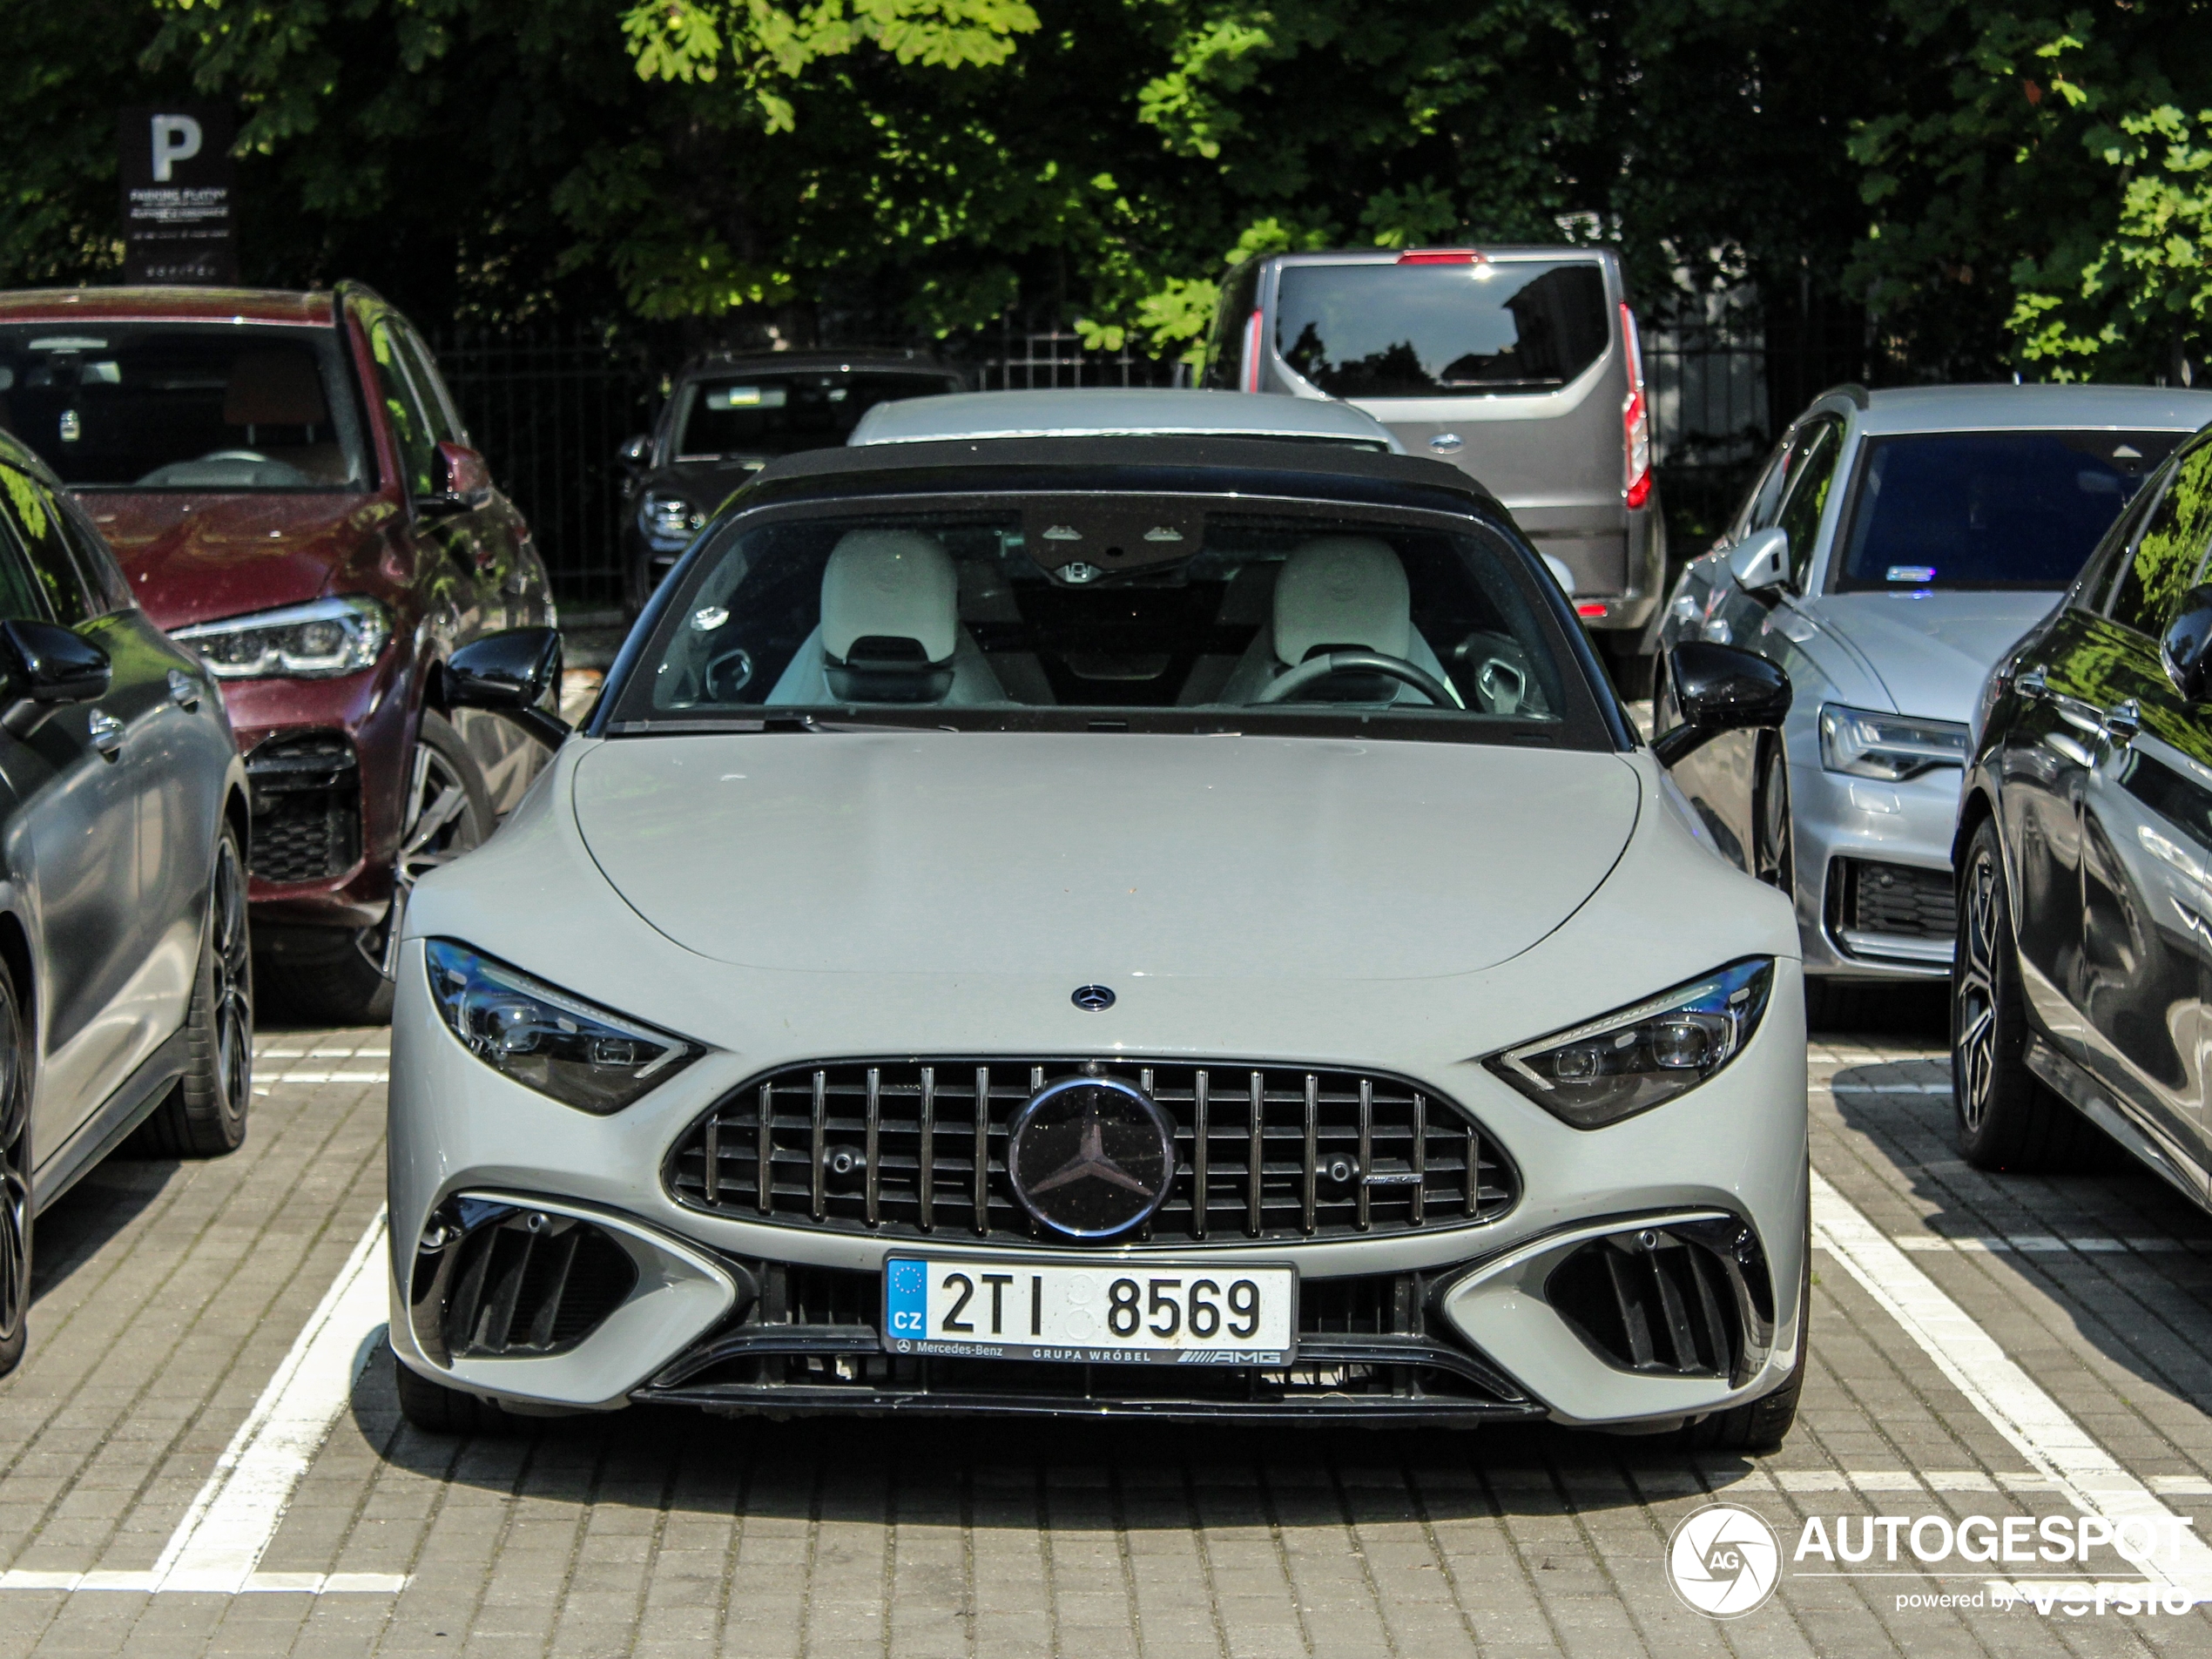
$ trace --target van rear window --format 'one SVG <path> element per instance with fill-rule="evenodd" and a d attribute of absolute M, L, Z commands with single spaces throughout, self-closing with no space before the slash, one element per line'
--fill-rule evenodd
<path fill-rule="evenodd" d="M 1595 260 L 1432 265 L 1286 265 L 1280 272 L 1276 321 L 1276 348 L 1297 372 L 1325 393 L 1343 398 L 1541 393 L 1568 384 L 1603 354 L 1610 335 L 1602 271 Z"/>

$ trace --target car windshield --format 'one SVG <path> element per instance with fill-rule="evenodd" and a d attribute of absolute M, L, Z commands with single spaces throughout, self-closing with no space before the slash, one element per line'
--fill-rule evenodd
<path fill-rule="evenodd" d="M 752 374 L 699 376 L 686 382 L 678 389 L 673 456 L 679 461 L 737 456 L 769 458 L 809 449 L 842 446 L 867 409 L 879 402 L 957 391 L 955 381 L 940 374 L 832 371 L 799 374 Z"/>
<path fill-rule="evenodd" d="M 737 520 L 704 550 L 617 696 L 610 729 L 617 733 L 817 716 L 969 729 L 1226 730 L 1533 741 L 1608 748 L 1601 713 L 1527 554 L 1474 520 L 1445 528 L 1369 516 L 1287 516 L 1236 510 L 1210 497 L 1100 495 L 1030 498 L 1001 509 Z"/>
<path fill-rule="evenodd" d="M 2104 430 L 1926 434 L 1878 437 L 1868 442 L 1832 586 L 1838 591 L 2011 589 L 2057 591 L 2067 587 L 2140 483 L 2186 434 Z"/>
<path fill-rule="evenodd" d="M 1596 262 L 1476 261 L 1467 264 L 1285 265 L 1280 272 L 1276 318 L 1277 349 L 1298 373 L 1325 393 L 1345 398 L 1542 392 L 1565 385 L 1604 354 L 1610 336 L 1602 271 Z"/>
<path fill-rule="evenodd" d="M 77 323 L 0 326 L 0 426 L 27 443 L 72 488 L 242 491 L 356 490 L 372 486 L 359 408 L 337 328 L 326 327 Z"/>

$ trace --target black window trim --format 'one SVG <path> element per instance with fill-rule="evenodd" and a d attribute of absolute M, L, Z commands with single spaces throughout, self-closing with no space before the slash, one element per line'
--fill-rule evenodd
<path fill-rule="evenodd" d="M 26 587 L 40 608 L 41 614 L 31 617 L 3 619 L 53 623 L 57 621 L 24 541 L 10 501 L 0 499 L 0 559 L 12 559 L 19 564 L 18 574 L 25 580 Z M 0 466 L 31 481 L 38 482 L 35 473 L 0 456 Z"/>

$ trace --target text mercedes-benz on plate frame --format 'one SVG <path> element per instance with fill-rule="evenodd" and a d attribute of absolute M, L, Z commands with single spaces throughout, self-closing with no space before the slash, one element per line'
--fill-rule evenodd
<path fill-rule="evenodd" d="M 1172 1263 L 1068 1264 L 894 1257 L 886 1263 L 884 1345 L 889 1352 L 1092 1363 L 1285 1365 L 1292 1358 L 1297 1274 L 1291 1265 L 1181 1266 Z"/>

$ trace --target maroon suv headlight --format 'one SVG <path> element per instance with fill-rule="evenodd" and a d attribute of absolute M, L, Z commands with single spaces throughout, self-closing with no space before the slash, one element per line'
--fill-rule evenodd
<path fill-rule="evenodd" d="M 192 645 L 219 679 L 332 678 L 353 673 L 374 665 L 392 637 L 390 614 L 380 602 L 364 596 L 347 595 L 172 630 L 172 637 Z"/>

